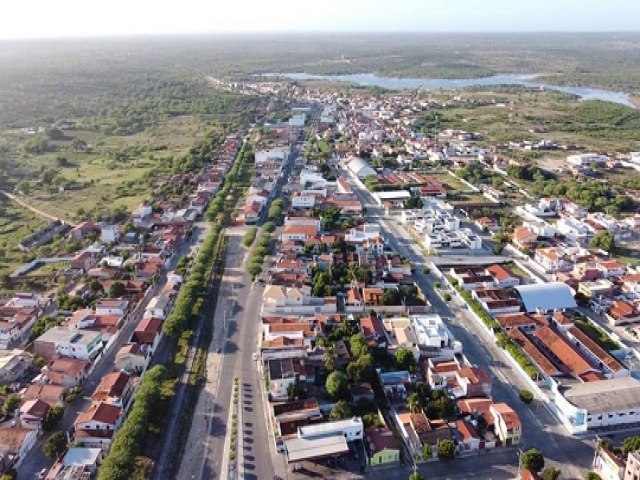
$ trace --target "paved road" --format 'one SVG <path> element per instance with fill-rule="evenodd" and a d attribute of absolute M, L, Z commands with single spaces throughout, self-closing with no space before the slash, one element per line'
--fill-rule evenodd
<path fill-rule="evenodd" d="M 96 365 L 85 381 L 81 395 L 66 408 L 64 416 L 58 430 L 71 431 L 78 414 L 88 408 L 91 403 L 91 396 L 104 375 L 114 370 L 115 356 L 121 346 L 129 341 L 136 327 L 142 318 L 147 305 L 152 298 L 159 293 L 166 283 L 166 275 L 162 275 L 161 279 L 151 287 L 151 290 L 143 301 L 131 315 L 129 321 L 119 330 L 117 338 L 107 351 L 102 353 L 96 361 Z M 39 471 L 52 465 L 52 461 L 44 455 L 42 445 L 46 437 L 43 437 L 33 448 L 21 465 L 18 471 L 18 479 L 33 480 Z M 191 239 L 185 242 L 171 260 L 167 270 L 171 270 L 182 256 L 190 252 L 202 242 L 209 229 L 207 223 L 196 223 Z"/>
<path fill-rule="evenodd" d="M 242 246 L 243 227 L 225 231 L 228 237 L 225 269 L 214 319 L 214 332 L 207 360 L 207 382 L 199 397 L 185 451 L 177 478 L 182 479 L 205 479 L 226 478 L 221 472 L 225 458 L 224 445 L 234 376 L 239 377 L 242 390 L 243 424 L 240 429 L 245 437 L 245 478 L 268 479 L 273 477 L 272 462 L 268 445 L 269 441 L 262 412 L 264 408 L 260 391 L 260 378 L 252 354 L 256 352 L 260 326 L 259 317 L 262 289 L 259 284 L 252 284 L 245 272 L 246 251 Z"/>
<path fill-rule="evenodd" d="M 589 468 L 593 454 L 593 443 L 589 440 L 570 437 L 555 417 L 549 413 L 545 406 L 537 398 L 529 407 L 520 401 L 516 391 L 527 386 L 519 373 L 512 368 L 506 359 L 505 354 L 485 332 L 479 328 L 468 312 L 453 301 L 449 303 L 444 302 L 436 292 L 433 286 L 433 277 L 422 274 L 422 266 L 427 263 L 415 245 L 414 241 L 393 221 L 386 219 L 367 191 L 359 187 L 353 179 L 349 177 L 352 188 L 367 208 L 367 215 L 377 216 L 386 238 L 395 251 L 403 255 L 416 267 L 415 279 L 433 305 L 435 312 L 442 316 L 455 338 L 463 344 L 463 352 L 469 360 L 489 372 L 493 381 L 492 395 L 495 401 L 505 401 L 518 413 L 523 425 L 523 435 L 520 447 L 524 449 L 535 447 L 542 451 L 549 462 L 561 465 L 564 478 L 582 478 L 582 472 Z M 483 472 L 476 469 L 476 473 L 487 475 L 483 478 L 492 478 L 491 471 Z M 452 464 L 452 469 L 458 470 Z M 429 471 L 426 465 L 425 472 Z"/>

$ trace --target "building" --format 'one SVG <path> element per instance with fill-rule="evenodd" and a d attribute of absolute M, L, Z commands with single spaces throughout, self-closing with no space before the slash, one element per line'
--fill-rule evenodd
<path fill-rule="evenodd" d="M 561 387 L 553 386 L 559 393 L 555 398 L 555 402 L 563 416 L 565 425 L 573 433 L 582 433 L 594 428 L 623 426 L 627 424 L 633 424 L 640 421 L 640 382 L 632 377 L 622 377 L 582 383 L 572 383 Z"/>
<path fill-rule="evenodd" d="M 417 337 L 419 347 L 422 349 L 442 349 L 454 347 L 453 346 L 455 340 L 440 316 L 436 314 L 431 314 L 427 315 L 411 315 L 409 318 L 411 325 Z"/>
<path fill-rule="evenodd" d="M 62 460 L 63 470 L 62 474 L 66 471 L 82 471 L 83 474 L 87 472 L 90 477 L 96 474 L 98 467 L 102 460 L 104 455 L 102 449 L 98 448 L 71 447 L 66 452 Z M 67 477 L 61 477 L 66 479 Z"/>
<path fill-rule="evenodd" d="M 22 462 L 27 456 L 29 452 L 36 442 L 38 437 L 38 432 L 33 429 L 14 427 L 0 427 L 0 468 L 3 470 L 12 467 L 16 469 L 20 466 Z"/>
<path fill-rule="evenodd" d="M 75 387 L 82 384 L 86 377 L 91 364 L 89 361 L 62 357 L 55 360 L 43 368 L 43 382 L 70 388 Z"/>
<path fill-rule="evenodd" d="M 62 326 L 58 326 L 50 329 L 43 334 L 34 341 L 34 350 L 36 354 L 48 360 L 53 360 L 59 356 L 63 356 L 85 360 L 92 360 L 98 355 L 102 348 L 102 333 L 89 330 L 81 330 Z"/>
<path fill-rule="evenodd" d="M 0 384 L 4 385 L 14 382 L 20 378 L 31 364 L 32 360 L 28 354 L 22 350 L 17 349 L 13 350 L 0 350 Z"/>
<path fill-rule="evenodd" d="M 346 167 L 351 171 L 351 173 L 355 176 L 361 180 L 363 180 L 367 177 L 376 175 L 376 171 L 365 161 L 361 158 L 357 157 L 351 160 Z"/>
<path fill-rule="evenodd" d="M 362 418 L 354 417 L 349 419 L 303 426 L 298 427 L 297 437 L 285 440 L 284 446 L 288 462 L 293 464 L 308 460 L 313 460 L 345 454 L 349 452 L 348 442 L 362 440 L 364 435 Z"/>
<path fill-rule="evenodd" d="M 640 479 L 640 450 L 637 450 L 629 453 L 627 457 L 627 461 L 624 469 L 624 473 L 623 480 L 636 480 Z M 639 162 L 640 160 L 640 154 L 639 156 Z"/>
<path fill-rule="evenodd" d="M 146 368 L 149 358 L 146 351 L 142 345 L 138 343 L 130 343 L 123 345 L 117 353 L 115 359 L 115 370 L 122 370 L 130 372 L 141 372 Z"/>
<path fill-rule="evenodd" d="M 595 469 L 603 480 L 618 480 L 622 479 L 625 471 L 625 464 L 617 455 L 605 448 L 599 447 L 598 446 L 596 455 L 593 464 Z"/>
<path fill-rule="evenodd" d="M 593 153 L 586 153 L 584 154 L 571 155 L 567 157 L 567 163 L 574 166 L 583 167 L 587 167 L 595 164 L 599 166 L 607 164 L 608 158 L 606 156 Z"/>
<path fill-rule="evenodd" d="M 399 440 L 395 438 L 392 431 L 385 427 L 381 427 L 371 426 L 365 430 L 366 443 L 369 449 L 369 466 L 386 465 L 399 463 L 400 457 L 401 444 Z"/>
<path fill-rule="evenodd" d="M 522 433 L 522 424 L 516 412 L 505 403 L 498 403 L 490 406 L 489 410 L 493 418 L 495 433 L 506 446 L 519 444 Z"/>
<path fill-rule="evenodd" d="M 91 398 L 94 403 L 99 403 L 103 402 L 120 407 L 125 408 L 127 405 L 133 393 L 133 376 L 127 373 L 119 371 L 109 373 L 102 378 Z"/>
<path fill-rule="evenodd" d="M 74 426 L 76 443 L 88 447 L 100 448 L 108 452 L 114 432 L 119 426 L 121 421 L 122 411 L 120 407 L 106 403 L 100 403 L 90 407 L 87 411 L 81 412 L 76 419 Z"/>
<path fill-rule="evenodd" d="M 545 312 L 559 310 L 574 310 L 577 306 L 571 290 L 566 284 L 559 282 L 551 282 L 549 283 L 541 284 L 521 285 L 514 287 L 519 296 L 525 311 L 529 313 L 534 312 Z"/>

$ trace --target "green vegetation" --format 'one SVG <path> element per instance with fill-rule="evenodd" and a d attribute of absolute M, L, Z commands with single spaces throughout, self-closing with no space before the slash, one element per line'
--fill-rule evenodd
<path fill-rule="evenodd" d="M 524 452 L 520 457 L 520 465 L 522 468 L 536 473 L 541 471 L 544 467 L 545 463 L 543 454 L 537 449 L 533 448 Z"/>
<path fill-rule="evenodd" d="M 110 449 L 98 473 L 98 480 L 128 480 L 136 466 L 136 460 L 141 450 L 142 443 L 152 416 L 160 400 L 160 393 L 162 382 L 167 379 L 168 371 L 164 366 L 157 365 L 146 372 L 135 393 L 135 398 L 130 411 L 122 426 L 116 433 Z"/>
<path fill-rule="evenodd" d="M 455 444 L 453 440 L 445 439 L 439 442 L 437 448 L 438 457 L 445 460 L 454 458 L 456 454 L 456 449 Z"/>
<path fill-rule="evenodd" d="M 51 434 L 44 444 L 43 448 L 45 455 L 51 459 L 56 459 L 66 450 L 67 446 L 67 439 L 65 433 L 61 432 L 56 432 Z"/>
<path fill-rule="evenodd" d="M 623 441 L 622 448 L 622 452 L 625 457 L 629 452 L 631 452 L 640 449 L 640 436 L 632 436 L 627 438 Z"/>
<path fill-rule="evenodd" d="M 19 396 L 15 394 L 9 394 L 6 398 L 3 407 L 4 413 L 12 416 L 20 405 L 21 401 Z"/>
<path fill-rule="evenodd" d="M 470 292 L 463 289 L 455 283 L 454 287 L 462 297 L 469 307 L 483 322 L 487 327 L 494 332 L 498 332 L 501 330 L 500 326 L 482 307 L 472 296 Z"/>
<path fill-rule="evenodd" d="M 405 370 L 413 370 L 416 366 L 416 361 L 413 353 L 410 349 L 402 348 L 397 350 L 395 354 L 395 358 L 398 368 Z"/>
<path fill-rule="evenodd" d="M 64 415 L 64 407 L 58 406 L 54 406 L 48 412 L 43 420 L 43 430 L 46 432 L 54 430 L 59 423 L 62 419 Z"/>
<path fill-rule="evenodd" d="M 251 276 L 253 281 L 262 271 L 262 266 L 264 262 L 264 259 L 270 247 L 271 241 L 271 233 L 266 228 L 259 238 L 257 243 L 254 247 L 251 256 L 248 261 L 247 266 L 247 273 Z"/>
<path fill-rule="evenodd" d="M 577 313 L 573 318 L 575 325 L 601 347 L 607 351 L 619 350 L 621 348 L 619 344 L 612 339 L 605 331 L 589 319 Z"/>
<path fill-rule="evenodd" d="M 588 472 L 585 477 L 585 480 L 602 480 L 602 477 L 598 474 L 594 472 Z"/>
<path fill-rule="evenodd" d="M 532 392 L 528 390 L 524 389 L 521 389 L 519 393 L 519 397 L 522 402 L 526 404 L 530 404 L 533 400 L 534 396 Z"/>
<path fill-rule="evenodd" d="M 251 246 L 255 240 L 257 232 L 257 227 L 251 227 L 246 230 L 246 231 L 243 238 L 243 245 L 247 248 L 251 247 Z"/>
<path fill-rule="evenodd" d="M 432 458 L 433 454 L 431 445 L 429 443 L 425 442 L 423 445 L 422 450 L 422 455 L 423 459 L 427 460 Z"/>
<path fill-rule="evenodd" d="M 351 408 L 349 404 L 346 400 L 339 400 L 334 406 L 331 411 L 329 418 L 332 420 L 340 420 L 350 418 L 353 416 Z"/>
<path fill-rule="evenodd" d="M 497 334 L 497 344 L 507 352 L 520 366 L 529 377 L 533 380 L 537 380 L 539 376 L 539 371 L 529 358 L 519 346 L 514 343 L 506 333 L 501 332 Z"/>
<path fill-rule="evenodd" d="M 542 480 L 557 480 L 559 479 L 561 474 L 561 470 L 555 467 L 550 466 L 543 469 L 541 473 Z"/>
<path fill-rule="evenodd" d="M 325 386 L 327 392 L 332 398 L 337 400 L 346 398 L 348 395 L 348 389 L 349 379 L 343 372 L 339 371 L 333 371 L 328 375 Z"/>
<path fill-rule="evenodd" d="M 614 235 L 610 232 L 604 231 L 596 234 L 590 241 L 590 246 L 601 249 L 605 251 L 610 253 L 614 251 L 615 246 L 615 242 Z"/>

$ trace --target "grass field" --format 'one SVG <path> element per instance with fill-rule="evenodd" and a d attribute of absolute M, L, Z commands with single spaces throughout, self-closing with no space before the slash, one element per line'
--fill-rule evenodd
<path fill-rule="evenodd" d="M 0 276 L 7 275 L 17 268 L 25 261 L 31 260 L 31 255 L 21 251 L 18 247 L 19 242 L 37 229 L 46 224 L 46 221 L 37 217 L 30 211 L 19 206 L 12 202 L 3 195 L 0 195 Z"/>

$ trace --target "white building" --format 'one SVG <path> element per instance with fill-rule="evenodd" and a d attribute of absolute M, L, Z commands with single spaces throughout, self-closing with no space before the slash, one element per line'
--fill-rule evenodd
<path fill-rule="evenodd" d="M 558 232 L 568 238 L 569 240 L 577 242 L 585 242 L 591 235 L 589 229 L 582 223 L 574 219 L 566 218 L 561 218 L 556 224 L 556 228 Z"/>
<path fill-rule="evenodd" d="M 303 113 L 293 115 L 289 120 L 288 123 L 289 127 L 302 127 L 305 125 L 306 121 L 306 115 Z"/>
<path fill-rule="evenodd" d="M 593 163 L 600 165 L 606 164 L 608 157 L 600 155 L 593 153 L 587 153 L 583 154 L 571 155 L 567 157 L 567 163 L 577 166 L 589 166 Z"/>
<path fill-rule="evenodd" d="M 307 194 L 296 192 L 292 197 L 291 203 L 294 208 L 312 208 L 315 206 L 316 198 L 315 194 Z"/>
<path fill-rule="evenodd" d="M 361 158 L 358 157 L 354 158 L 348 163 L 347 168 L 351 171 L 353 175 L 357 177 L 361 180 L 363 180 L 367 177 L 372 175 L 376 176 L 376 171 L 366 162 Z"/>
<path fill-rule="evenodd" d="M 452 345 L 454 341 L 453 337 L 440 316 L 436 314 L 429 314 L 427 315 L 413 315 L 409 316 L 412 328 L 417 338 L 419 347 L 430 348 L 446 348 Z"/>
<path fill-rule="evenodd" d="M 120 229 L 119 225 L 113 225 L 101 224 L 101 242 L 107 244 L 114 244 L 119 240 L 120 236 Z"/>
<path fill-rule="evenodd" d="M 591 382 L 571 384 L 561 388 L 553 381 L 552 388 L 556 393 L 553 398 L 565 425 L 571 433 L 583 433 L 594 428 L 622 426 L 640 422 L 640 382 L 631 376 L 616 378 Z"/>
<path fill-rule="evenodd" d="M 282 147 L 265 150 L 259 150 L 255 152 L 255 162 L 257 166 L 271 159 L 275 159 L 283 161 L 287 158 L 289 153 L 289 149 L 285 147 Z"/>

